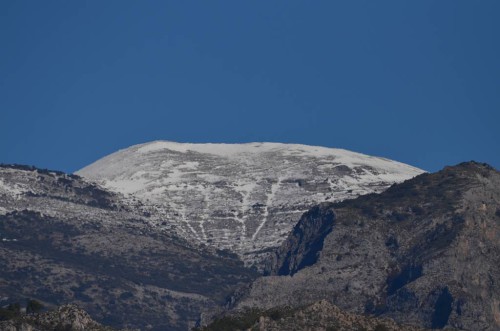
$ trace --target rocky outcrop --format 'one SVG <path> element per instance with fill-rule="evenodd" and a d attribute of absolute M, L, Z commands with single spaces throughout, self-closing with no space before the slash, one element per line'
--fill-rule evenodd
<path fill-rule="evenodd" d="M 12 320 L 0 322 L 0 331 L 113 331 L 114 329 L 102 325 L 93 320 L 84 310 L 75 305 L 64 305 L 52 311 L 39 314 L 22 315 Z"/>
<path fill-rule="evenodd" d="M 329 207 L 325 210 L 321 205 L 314 207 L 303 215 L 300 222 L 294 228 L 286 241 L 274 256 L 273 264 L 267 268 L 266 273 L 270 274 L 275 273 L 282 275 L 293 275 L 299 270 L 316 263 L 323 246 L 326 236 L 332 231 L 336 217 L 335 213 Z"/>
<path fill-rule="evenodd" d="M 399 325 L 389 319 L 383 319 L 348 313 L 342 310 L 325 300 L 303 307 L 295 308 L 286 307 L 274 308 L 266 311 L 250 310 L 233 315 L 226 316 L 215 321 L 210 325 L 204 328 L 198 329 L 201 331 L 228 331 L 247 330 L 270 331 L 369 331 L 424 331 L 424 329 L 418 327 L 407 325 Z"/>
<path fill-rule="evenodd" d="M 452 327 L 469 330 L 498 330 L 500 326 L 500 200 L 500 173 L 487 165 L 468 162 L 431 174 L 424 174 L 400 184 L 396 184 L 381 194 L 372 194 L 334 204 L 323 204 L 305 215 L 269 263 L 267 276 L 255 281 L 235 305 L 239 309 L 251 307 L 303 306 L 324 299 L 350 312 L 391 318 L 398 322 L 429 328 Z"/>

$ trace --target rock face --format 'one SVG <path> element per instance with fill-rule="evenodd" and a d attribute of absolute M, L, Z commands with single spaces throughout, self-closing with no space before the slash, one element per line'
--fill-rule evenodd
<path fill-rule="evenodd" d="M 143 209 L 157 219 L 155 226 L 173 230 L 186 239 L 233 251 L 249 264 L 262 260 L 268 252 L 280 245 L 303 213 L 316 204 L 326 201 L 338 201 L 363 194 L 382 191 L 392 184 L 419 175 L 422 170 L 390 160 L 355 153 L 344 150 L 310 146 L 272 143 L 228 144 L 185 144 L 162 141 L 133 146 L 105 157 L 77 172 L 81 176 L 99 183 L 114 191 L 129 194 L 131 199 L 139 199 L 144 205 Z"/>
<path fill-rule="evenodd" d="M 227 296 L 238 286 L 254 279 L 257 272 L 248 269 L 232 254 L 192 246 L 184 240 L 150 225 L 151 221 L 144 213 L 139 213 L 130 205 L 123 205 L 120 195 L 108 191 L 77 176 L 23 166 L 12 166 L 2 165 L 0 172 L 0 306 L 32 297 L 48 306 L 73 302 L 84 308 L 99 322 L 117 327 L 148 328 L 155 330 L 185 330 L 198 319 L 201 312 L 224 302 Z"/>
<path fill-rule="evenodd" d="M 383 319 L 347 313 L 325 300 L 323 300 L 304 307 L 295 308 L 285 307 L 271 309 L 266 311 L 250 310 L 234 315 L 227 316 L 217 320 L 207 327 L 199 329 L 202 331 L 231 331 L 246 330 L 271 331 L 361 331 L 424 331 L 424 329 L 418 327 L 406 325 L 399 325 L 389 319 Z"/>
<path fill-rule="evenodd" d="M 113 331 L 113 329 L 102 325 L 93 320 L 84 310 L 74 305 L 64 305 L 55 310 L 40 314 L 29 315 L 25 315 L 13 320 L 0 322 L 0 331 L 82 331 L 86 331 L 90 330 L 95 331 Z"/>
<path fill-rule="evenodd" d="M 500 173 L 487 165 L 470 162 L 445 169 L 435 174 L 423 174 L 401 184 L 394 185 L 381 194 L 372 194 L 338 203 L 326 203 L 316 207 L 305 214 L 267 266 L 267 277 L 260 278 L 236 298 L 235 308 L 255 307 L 301 306 L 325 299 L 350 312 L 371 314 L 391 318 L 400 323 L 406 323 L 428 328 L 452 327 L 469 330 L 500 330 Z"/>

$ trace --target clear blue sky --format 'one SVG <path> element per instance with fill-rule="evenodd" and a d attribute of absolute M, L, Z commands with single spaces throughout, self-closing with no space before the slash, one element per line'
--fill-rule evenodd
<path fill-rule="evenodd" d="M 500 167 L 500 1 L 130 1 L 43 1 L 1 0 L 0 8 L 0 162 L 26 164 L 72 172 L 107 154 L 130 145 L 160 139 L 184 142 L 239 142 L 262 141 L 288 142 L 337 147 L 398 160 L 432 171 L 463 161 L 474 159 Z"/>

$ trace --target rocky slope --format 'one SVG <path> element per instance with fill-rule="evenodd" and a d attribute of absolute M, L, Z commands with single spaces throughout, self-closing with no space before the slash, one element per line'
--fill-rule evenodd
<path fill-rule="evenodd" d="M 372 192 L 380 192 L 389 186 L 420 174 L 421 170 L 398 162 L 337 149 L 300 145 L 268 143 L 230 144 L 185 144 L 162 141 L 133 146 L 105 157 L 77 172 L 81 176 L 97 182 L 114 191 L 129 194 L 130 199 L 138 199 L 144 204 L 143 209 L 157 219 L 154 226 L 172 229 L 189 241 L 200 242 L 219 248 L 225 248 L 237 253 L 249 264 L 262 260 L 269 251 L 279 246 L 305 211 L 320 202 L 341 200 Z"/>
<path fill-rule="evenodd" d="M 123 205 L 120 195 L 109 192 L 74 175 L 22 166 L 1 165 L 0 173 L 0 306 L 30 297 L 42 302 L 47 306 L 58 305 L 70 302 L 77 303 L 99 322 L 118 327 L 130 327 L 151 328 L 155 330 L 185 330 L 198 319 L 202 311 L 225 302 L 226 296 L 238 286 L 254 279 L 256 275 L 254 271 L 244 268 L 243 263 L 231 254 L 191 246 L 184 240 L 150 225 L 151 220 L 130 205 Z"/>
<path fill-rule="evenodd" d="M 344 311 L 324 300 L 313 304 L 297 308 L 283 307 L 262 311 L 257 309 L 253 309 L 233 315 L 226 316 L 215 321 L 208 326 L 198 329 L 200 331 L 237 331 L 241 330 L 264 331 L 424 331 L 424 329 L 418 327 L 407 325 L 399 325 L 389 319 L 382 319 L 361 315 L 351 314 Z"/>
<path fill-rule="evenodd" d="M 21 315 L 11 320 L 5 321 L 0 321 L 0 331 L 113 331 L 114 329 L 102 325 L 93 320 L 84 310 L 74 305 L 64 305 L 52 311 L 39 314 L 27 315 Z"/>
<path fill-rule="evenodd" d="M 470 162 L 445 169 L 435 174 L 423 174 L 401 184 L 394 185 L 381 194 L 372 194 L 338 203 L 326 203 L 312 209 L 306 213 L 274 256 L 266 269 L 269 276 L 260 278 L 247 288 L 234 297 L 236 310 L 254 307 L 270 308 L 286 305 L 301 306 L 325 299 L 350 312 L 363 313 L 392 318 L 396 321 L 428 328 L 452 327 L 468 330 L 500 330 L 500 173 L 487 165 Z"/>

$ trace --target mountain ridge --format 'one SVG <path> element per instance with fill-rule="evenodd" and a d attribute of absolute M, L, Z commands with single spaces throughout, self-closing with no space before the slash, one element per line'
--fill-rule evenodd
<path fill-rule="evenodd" d="M 393 183 L 405 180 L 423 172 L 419 169 L 383 158 L 373 157 L 341 149 L 293 144 L 271 143 L 223 144 L 196 144 L 156 141 L 149 143 L 135 145 L 110 154 L 75 173 L 111 190 L 141 201 L 148 213 L 156 216 L 157 223 L 191 241 L 234 251 L 249 265 L 264 260 L 268 252 L 280 244 L 303 212 L 321 201 L 336 201 L 372 192 L 382 191 Z"/>
<path fill-rule="evenodd" d="M 185 330 L 200 318 L 202 323 L 223 310 L 221 305 L 237 310 L 255 307 L 272 309 L 286 305 L 301 307 L 327 299 L 328 305 L 320 304 L 325 323 L 335 322 L 323 314 L 332 311 L 328 304 L 334 304 L 349 314 L 367 314 L 422 328 L 451 327 L 468 330 L 493 330 L 500 325 L 499 279 L 500 233 L 500 173 L 491 166 L 474 162 L 465 162 L 432 174 L 422 174 L 401 183 L 392 185 L 384 191 L 337 202 L 321 202 L 306 212 L 264 266 L 267 276 L 258 278 L 255 272 L 245 268 L 234 256 L 226 252 L 214 257 L 212 249 L 191 243 L 167 231 L 158 231 L 138 201 L 123 203 L 123 196 L 78 176 L 26 166 L 0 165 L 0 259 L 5 268 L 0 271 L 0 289 L 12 299 L 29 296 L 53 305 L 75 302 L 85 307 L 98 321 L 118 327 L 137 326 L 159 329 Z M 279 328 L 286 325 L 311 322 L 298 309 L 299 315 L 289 316 L 283 321 L 270 320 L 264 315 L 262 327 Z"/>
<path fill-rule="evenodd" d="M 6 165 L 0 167 L 0 266 L 0 306 L 31 297 L 50 307 L 68 303 L 75 303 L 84 308 L 95 320 L 116 327 L 149 328 L 153 330 L 185 330 L 196 321 L 205 309 L 216 309 L 236 287 L 256 277 L 258 273 L 245 267 L 235 255 L 194 245 L 172 233 L 159 231 L 149 225 L 148 217 L 131 205 L 123 205 L 121 196 L 89 182 L 78 176 L 26 166 Z"/>
<path fill-rule="evenodd" d="M 325 203 L 314 208 L 303 216 L 287 239 L 275 253 L 266 270 L 269 276 L 259 278 L 236 295 L 232 301 L 236 310 L 253 307 L 268 308 L 285 305 L 299 306 L 325 299 L 349 312 L 393 318 L 396 322 L 428 328 L 450 327 L 468 330 L 497 330 L 500 326 L 500 268 L 500 172 L 490 166 L 474 162 L 465 162 L 431 174 L 423 174 L 391 187 L 382 193 L 368 195 L 336 203 Z M 320 243 L 311 249 L 312 242 Z"/>

